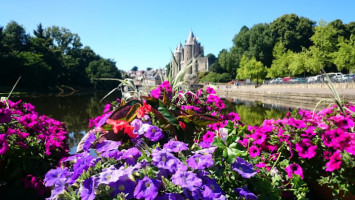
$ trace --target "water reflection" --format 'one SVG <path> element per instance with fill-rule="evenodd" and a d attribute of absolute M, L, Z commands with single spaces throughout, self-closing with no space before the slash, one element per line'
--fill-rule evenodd
<path fill-rule="evenodd" d="M 121 97 L 119 93 L 114 93 L 102 102 L 100 103 L 101 98 L 107 94 L 101 91 L 101 93 L 85 94 L 78 94 L 70 96 L 60 97 L 54 95 L 48 96 L 28 96 L 14 97 L 10 98 L 14 101 L 20 99 L 21 99 L 34 105 L 36 109 L 39 114 L 44 114 L 53 118 L 60 121 L 65 122 L 68 129 L 69 133 L 68 143 L 70 147 L 70 152 L 74 153 L 76 149 L 76 146 L 80 141 L 82 137 L 88 130 L 88 123 L 90 118 L 95 117 L 102 114 L 104 106 L 107 102 L 115 100 L 117 97 Z"/>
<path fill-rule="evenodd" d="M 233 100 L 227 100 L 229 101 L 225 101 L 226 107 L 225 113 L 226 112 L 227 113 L 232 111 L 238 113 L 243 123 L 249 125 L 259 125 L 266 119 L 275 119 L 284 118 L 286 114 L 286 113 L 290 111 L 290 108 L 273 104 L 266 104 L 259 101 L 255 101 Z"/>

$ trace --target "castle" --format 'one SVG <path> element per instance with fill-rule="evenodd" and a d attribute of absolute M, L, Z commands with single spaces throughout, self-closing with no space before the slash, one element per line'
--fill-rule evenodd
<path fill-rule="evenodd" d="M 204 57 L 204 49 L 202 45 L 196 40 L 198 40 L 190 30 L 190 32 L 188 38 L 185 43 L 184 47 L 182 47 L 181 43 L 179 44 L 174 53 L 174 58 L 172 58 L 172 77 L 175 77 L 178 73 L 183 67 L 192 66 L 187 71 L 186 75 L 188 75 L 186 77 L 196 76 L 197 77 L 199 72 L 203 72 L 208 71 L 209 68 L 208 57 Z"/>

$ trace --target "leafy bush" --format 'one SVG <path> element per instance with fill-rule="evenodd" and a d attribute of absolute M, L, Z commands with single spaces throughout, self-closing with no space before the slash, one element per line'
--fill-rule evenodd
<path fill-rule="evenodd" d="M 204 82 L 210 82 L 215 83 L 220 82 L 225 83 L 231 81 L 233 78 L 230 73 L 223 73 L 221 74 L 213 72 L 210 72 L 199 81 Z"/>

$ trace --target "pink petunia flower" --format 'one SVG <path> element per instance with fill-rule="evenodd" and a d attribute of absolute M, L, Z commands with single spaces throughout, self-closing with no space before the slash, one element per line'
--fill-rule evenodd
<path fill-rule="evenodd" d="M 303 158 L 309 158 L 307 159 L 313 158 L 316 154 L 316 152 L 317 146 L 312 144 L 312 142 L 308 139 L 303 139 L 302 141 L 296 144 L 296 150 L 297 150 L 300 157 Z"/>
<path fill-rule="evenodd" d="M 299 175 L 303 180 L 304 178 L 303 174 L 303 170 L 302 167 L 298 164 L 294 163 L 292 164 L 291 164 L 285 168 L 285 172 L 286 171 L 289 178 L 293 178 L 292 177 L 294 174 L 296 175 Z"/>
<path fill-rule="evenodd" d="M 341 159 L 342 157 L 339 151 L 336 151 L 330 158 L 329 162 L 326 163 L 326 167 L 325 171 L 332 172 L 332 171 L 340 169 L 341 165 Z"/>

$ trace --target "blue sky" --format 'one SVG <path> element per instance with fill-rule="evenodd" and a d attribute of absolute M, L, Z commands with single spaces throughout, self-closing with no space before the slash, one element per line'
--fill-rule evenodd
<path fill-rule="evenodd" d="M 224 48 L 229 49 L 232 45 L 232 39 L 244 24 L 249 27 L 259 23 L 268 23 L 285 14 L 294 13 L 318 22 L 321 19 L 329 22 L 340 18 L 345 24 L 355 20 L 355 0 L 217 0 L 182 0 L 178 1 L 172 0 L 107 0 L 103 1 L 83 0 L 62 0 L 58 1 L 38 0 L 0 0 L 0 26 L 5 26 L 9 21 L 13 20 L 24 26 L 27 32 L 32 34 L 33 29 L 40 23 L 45 27 L 54 25 L 67 28 L 72 32 L 79 35 L 83 44 L 90 47 L 98 54 L 105 58 L 113 59 L 119 69 L 128 70 L 135 66 L 145 70 L 147 67 L 162 68 L 170 61 L 171 55 L 170 51 L 174 51 L 180 41 L 184 43 L 188 36 L 191 29 L 205 48 L 205 54 L 212 53 L 216 55 Z"/>

